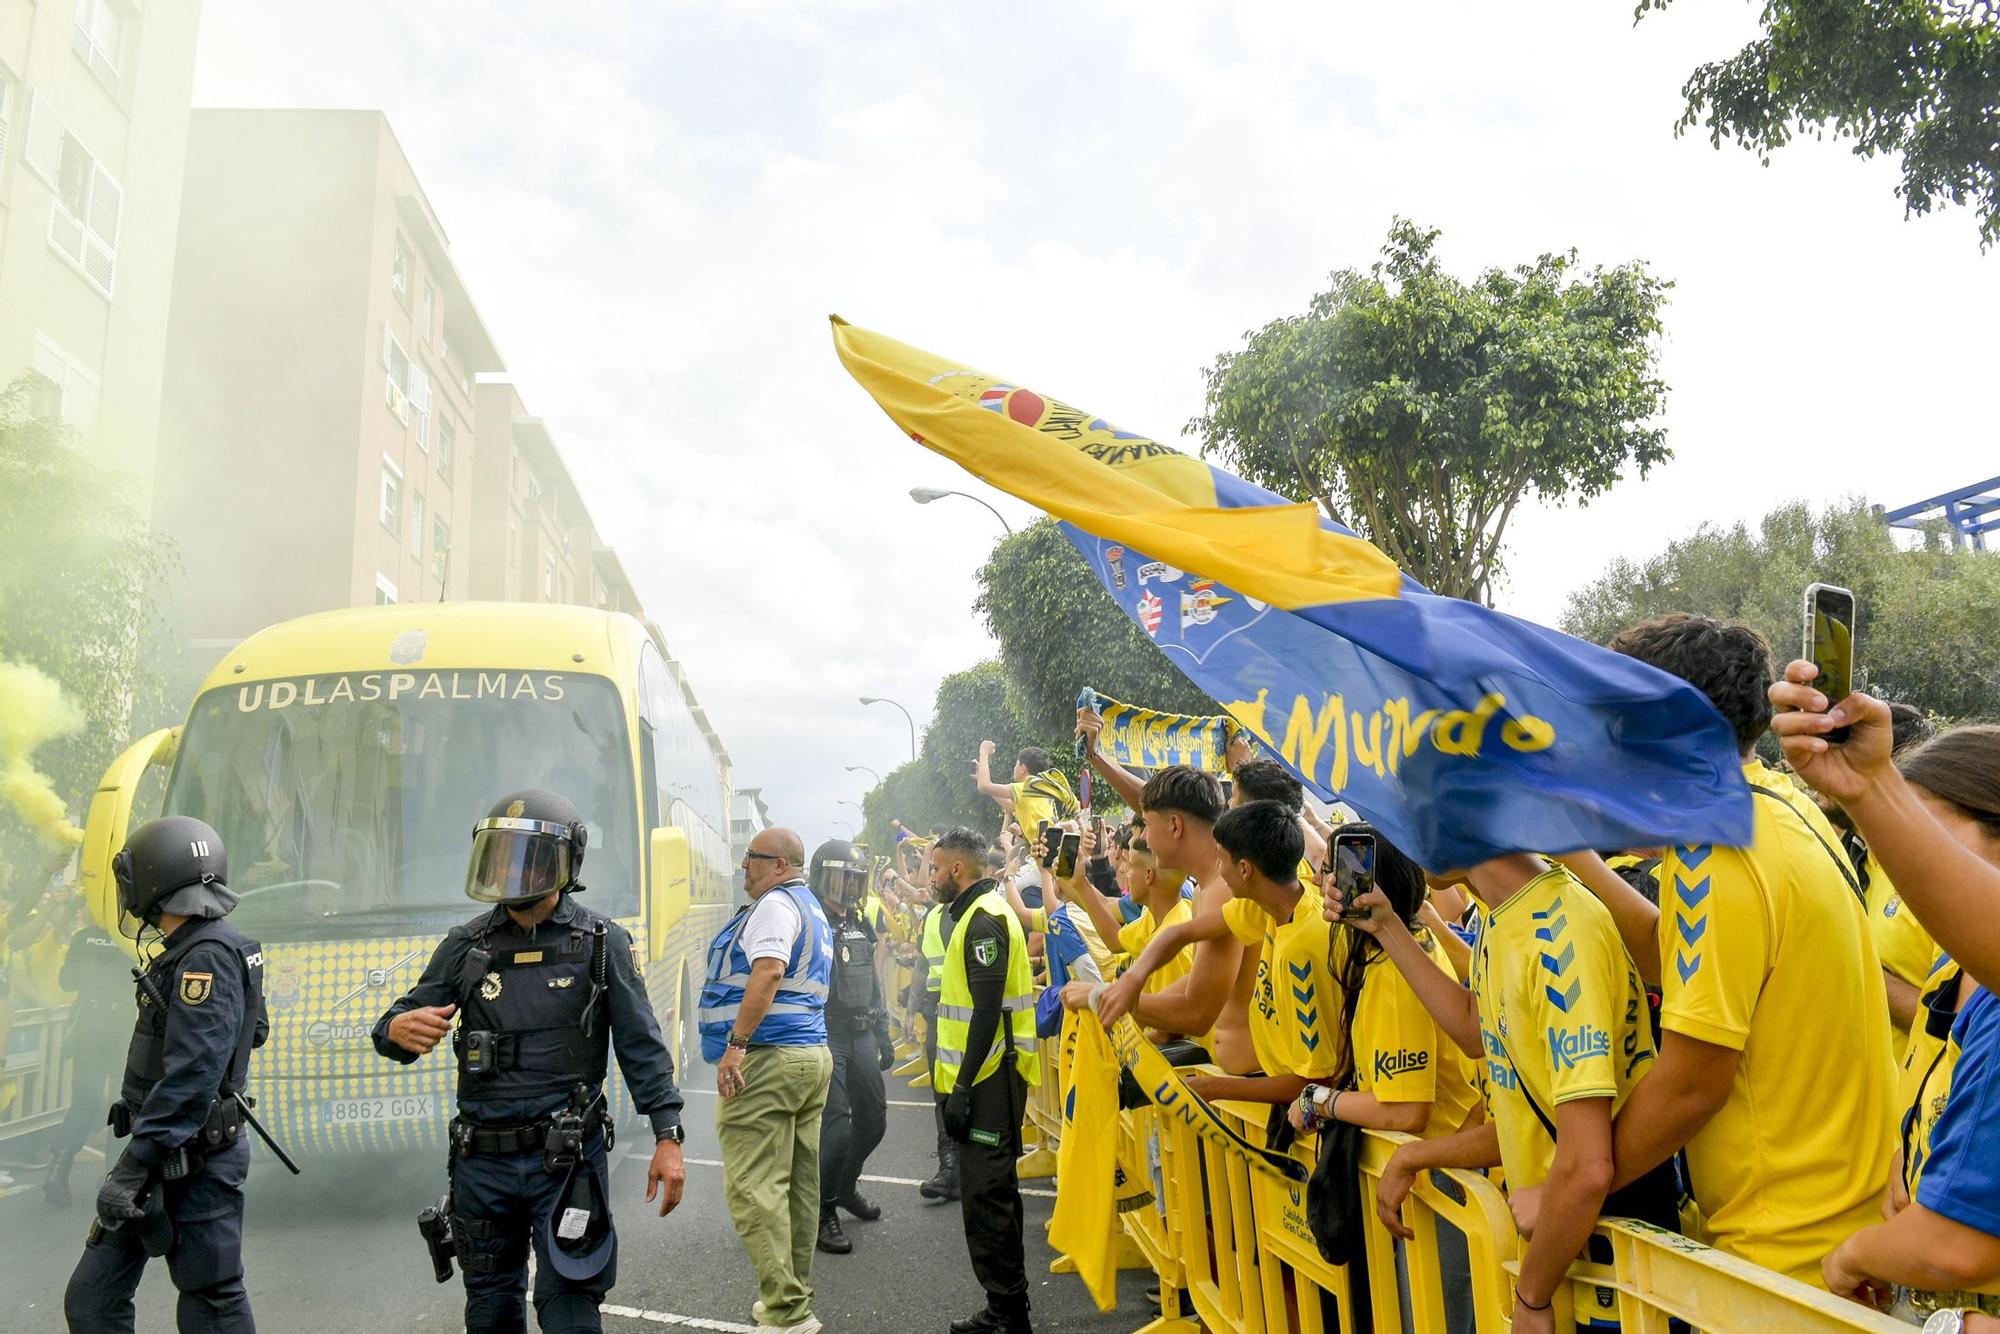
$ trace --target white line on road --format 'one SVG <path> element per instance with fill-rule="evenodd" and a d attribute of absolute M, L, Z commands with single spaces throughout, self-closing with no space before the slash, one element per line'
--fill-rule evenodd
<path fill-rule="evenodd" d="M 756 1326 L 732 1322 L 695 1317 L 609 1304 L 603 1304 L 599 1309 L 603 1315 L 633 1319 L 661 1325 L 726 1334 L 759 1334 Z"/>
<path fill-rule="evenodd" d="M 862 1174 L 858 1180 L 876 1184 L 888 1184 L 909 1187 L 918 1187 L 924 1184 L 924 1180 L 869 1174 Z M 720 1160 L 688 1157 L 683 1157 L 684 1166 L 693 1166 L 720 1168 L 724 1165 Z M 1022 1186 L 1018 1189 L 1023 1196 L 1046 1198 L 1057 1198 L 1054 1191 Z M 635 1151 L 627 1156 L 628 1160 L 649 1161 L 650 1155 Z"/>

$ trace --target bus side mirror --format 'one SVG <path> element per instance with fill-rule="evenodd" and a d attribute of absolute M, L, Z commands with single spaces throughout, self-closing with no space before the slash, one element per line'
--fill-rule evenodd
<path fill-rule="evenodd" d="M 652 830 L 649 849 L 648 935 L 651 959 L 657 960 L 664 955 L 669 932 L 688 913 L 691 893 L 691 865 L 689 844 L 684 832 L 674 826 Z"/>
<path fill-rule="evenodd" d="M 132 953 L 132 935 L 122 920 L 117 888 L 111 870 L 111 860 L 124 846 L 131 827 L 132 809 L 142 778 L 151 767 L 170 765 L 177 754 L 182 728 L 176 727 L 147 734 L 125 750 L 107 769 L 91 799 L 85 823 L 85 838 L 78 863 L 78 885 L 94 920 Z"/>

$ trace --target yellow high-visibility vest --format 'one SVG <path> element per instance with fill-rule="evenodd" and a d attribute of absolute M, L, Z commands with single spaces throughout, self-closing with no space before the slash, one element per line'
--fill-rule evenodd
<path fill-rule="evenodd" d="M 946 904 L 934 904 L 925 917 L 922 930 L 921 951 L 927 963 L 926 990 L 934 996 L 941 991 L 943 984 L 947 943 L 945 923 Z"/>
<path fill-rule="evenodd" d="M 932 1082 L 934 1091 L 949 1095 L 957 1086 L 973 1017 L 974 999 L 969 986 L 965 956 L 969 920 L 974 914 L 987 913 L 1005 923 L 1009 949 L 1003 1001 L 1004 1022 L 1011 1025 L 1016 1065 L 1030 1087 L 1040 1084 L 1040 1069 L 1030 962 L 1025 935 L 1018 919 L 996 889 L 975 898 L 947 944 L 942 988 L 937 1013 L 937 1049 Z M 967 1085 L 975 1086 L 998 1071 L 1006 1046 L 1006 1030 L 997 1033 L 982 1063 Z"/>

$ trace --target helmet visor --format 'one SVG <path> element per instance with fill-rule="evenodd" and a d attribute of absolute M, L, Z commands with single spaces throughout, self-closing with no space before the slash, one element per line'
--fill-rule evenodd
<path fill-rule="evenodd" d="M 468 897 L 479 902 L 512 905 L 531 903 L 569 884 L 572 866 L 572 844 L 567 826 L 536 820 L 494 818 L 476 824 L 465 892 Z"/>

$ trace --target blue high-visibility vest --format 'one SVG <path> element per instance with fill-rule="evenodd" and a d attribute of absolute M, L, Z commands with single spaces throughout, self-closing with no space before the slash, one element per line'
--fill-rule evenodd
<path fill-rule="evenodd" d="M 786 894 L 799 911 L 803 926 L 769 1009 L 750 1038 L 754 1044 L 792 1046 L 826 1045 L 827 1039 L 824 1011 L 832 972 L 832 932 L 821 908 L 804 880 L 796 880 L 766 892 Z M 700 997 L 699 1022 L 704 1060 L 717 1063 L 726 1049 L 751 973 L 751 964 L 738 939 L 753 909 L 747 907 L 736 914 L 712 942 L 707 953 L 707 978 Z"/>

